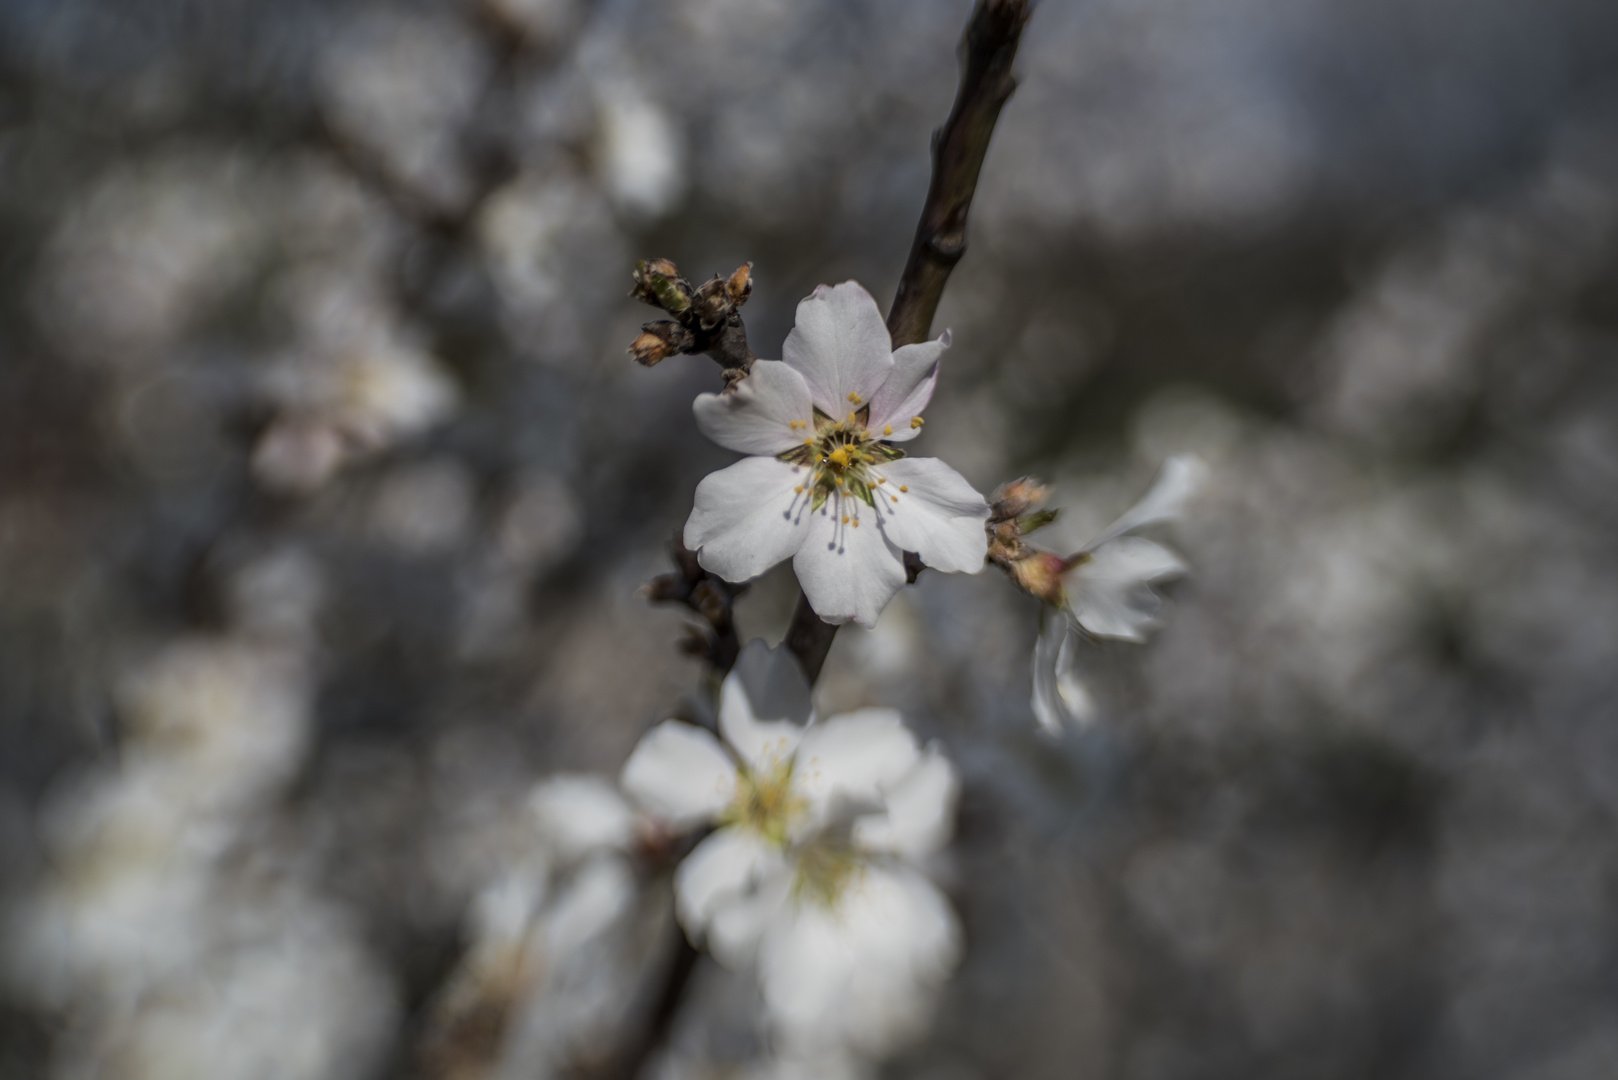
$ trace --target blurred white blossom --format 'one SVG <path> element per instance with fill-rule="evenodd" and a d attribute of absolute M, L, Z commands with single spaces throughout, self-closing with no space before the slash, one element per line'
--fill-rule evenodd
<path fill-rule="evenodd" d="M 807 685 L 790 654 L 752 642 L 723 686 L 719 720 L 723 740 L 679 720 L 662 723 L 643 739 L 624 768 L 623 786 L 649 810 L 677 824 L 718 826 L 680 866 L 675 879 L 677 913 L 689 935 L 734 969 L 756 962 L 768 1014 L 783 1049 L 803 1050 L 841 1046 L 878 1057 L 914 1035 L 928 1014 L 930 992 L 960 958 L 960 930 L 948 903 L 917 865 L 947 842 L 958 784 L 953 767 L 936 747 L 921 750 L 894 710 L 866 709 L 820 721 L 811 719 Z"/>

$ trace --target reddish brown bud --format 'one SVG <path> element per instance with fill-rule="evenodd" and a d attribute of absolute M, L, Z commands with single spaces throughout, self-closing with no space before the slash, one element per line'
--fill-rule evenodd
<path fill-rule="evenodd" d="M 692 333 L 678 324 L 667 320 L 643 324 L 642 332 L 632 343 L 629 350 L 635 360 L 645 366 L 653 366 L 672 355 L 683 352 L 693 344 Z"/>
<path fill-rule="evenodd" d="M 749 262 L 738 268 L 730 277 L 726 284 L 726 290 L 734 307 L 741 307 L 749 297 L 752 290 L 751 273 L 752 262 Z"/>
<path fill-rule="evenodd" d="M 1064 598 L 1061 576 L 1069 566 L 1071 561 L 1047 552 L 1034 551 L 1027 556 L 1012 562 L 1008 568 L 1014 581 L 1025 591 L 1051 605 L 1060 606 Z"/>
<path fill-rule="evenodd" d="M 1050 490 L 1032 477 L 1026 476 L 1000 486 L 991 497 L 992 521 L 1004 521 L 1019 517 L 1045 500 Z"/>

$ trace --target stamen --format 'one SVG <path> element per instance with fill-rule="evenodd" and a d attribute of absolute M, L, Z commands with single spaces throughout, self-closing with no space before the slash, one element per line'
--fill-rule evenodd
<path fill-rule="evenodd" d="M 860 522 L 858 518 L 854 518 L 852 522 L 852 527 L 858 528 Z M 845 521 L 847 520 L 845 517 Z"/>
<path fill-rule="evenodd" d="M 911 429 L 919 429 L 924 423 L 923 417 L 918 416 L 911 418 L 910 425 Z"/>
<path fill-rule="evenodd" d="M 846 422 L 849 426 L 856 426 L 858 422 L 856 413 L 852 411 L 848 414 L 848 418 Z"/>
<path fill-rule="evenodd" d="M 883 431 L 884 435 L 892 436 L 893 429 L 891 425 L 885 425 Z"/>
<path fill-rule="evenodd" d="M 850 523 L 850 516 L 844 515 L 841 519 L 842 523 L 846 525 Z"/>
<path fill-rule="evenodd" d="M 807 421 L 793 420 L 788 423 L 791 430 L 797 430 L 807 427 Z"/>
<path fill-rule="evenodd" d="M 891 500 L 894 504 L 899 502 L 898 496 L 892 496 Z"/>
<path fill-rule="evenodd" d="M 908 492 L 908 486 L 904 485 L 900 485 L 900 492 Z"/>
<path fill-rule="evenodd" d="M 879 477 L 876 481 L 878 485 L 885 484 L 887 481 L 886 477 Z"/>
<path fill-rule="evenodd" d="M 803 493 L 804 489 L 804 485 L 799 485 L 795 486 L 795 493 L 799 494 Z"/>
<path fill-rule="evenodd" d="M 862 399 L 857 392 L 851 392 L 847 395 L 847 399 L 856 406 L 862 404 Z"/>

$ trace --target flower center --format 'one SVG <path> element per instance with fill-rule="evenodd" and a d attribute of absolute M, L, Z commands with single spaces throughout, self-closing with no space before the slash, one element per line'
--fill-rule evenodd
<path fill-rule="evenodd" d="M 778 846 L 786 846 L 790 825 L 807 810 L 807 803 L 794 789 L 792 782 L 793 760 L 789 758 L 757 772 L 743 768 L 739 773 L 735 796 L 724 816 L 725 821 L 748 826 Z"/>
<path fill-rule="evenodd" d="M 899 501 L 898 493 L 883 489 L 884 479 L 873 471 L 873 466 L 903 458 L 903 451 L 887 443 L 866 428 L 870 408 L 866 406 L 837 421 L 816 409 L 813 420 L 814 434 L 803 439 L 802 444 L 780 455 L 781 459 L 809 471 L 807 482 L 797 487 L 797 494 L 804 497 L 809 512 L 821 511 L 829 499 L 842 524 L 857 527 L 860 519 L 859 502 L 874 509 Z M 808 421 L 792 421 L 793 430 L 809 427 Z"/>
<path fill-rule="evenodd" d="M 863 868 L 863 861 L 858 851 L 845 840 L 820 837 L 799 849 L 792 889 L 793 896 L 801 901 L 810 901 L 827 908 L 834 908 L 848 885 Z"/>

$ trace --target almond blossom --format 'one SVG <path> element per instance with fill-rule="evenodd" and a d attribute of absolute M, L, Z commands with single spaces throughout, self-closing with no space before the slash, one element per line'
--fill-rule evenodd
<path fill-rule="evenodd" d="M 1071 557 L 1038 550 L 1012 564 L 1012 572 L 1020 585 L 1046 602 L 1033 661 L 1033 711 L 1047 733 L 1059 733 L 1064 719 L 1084 723 L 1096 717 L 1096 703 L 1078 675 L 1078 655 L 1087 637 L 1142 642 L 1160 625 L 1161 598 L 1152 585 L 1182 575 L 1189 568 L 1176 553 L 1153 541 L 1129 534 L 1140 528 L 1176 519 L 1201 482 L 1206 467 L 1196 457 L 1185 455 L 1168 458 L 1148 494 Z"/>
<path fill-rule="evenodd" d="M 869 627 L 905 581 L 904 551 L 915 552 L 928 567 L 947 572 L 976 572 L 985 563 L 987 503 L 957 472 L 935 458 L 906 458 L 897 445 L 920 433 L 949 337 L 894 349 L 874 299 L 853 281 L 821 287 L 798 305 L 795 324 L 783 347 L 783 361 L 756 360 L 749 375 L 723 393 L 699 395 L 693 406 L 698 425 L 711 440 L 751 456 L 702 480 L 683 536 L 704 567 L 730 581 L 749 580 L 789 557 L 811 607 L 827 622 L 855 621 Z"/>
<path fill-rule="evenodd" d="M 808 686 L 791 655 L 753 642 L 722 687 L 718 737 L 680 720 L 664 722 L 645 736 L 624 767 L 623 787 L 647 809 L 681 826 L 716 826 L 679 867 L 675 878 L 676 912 L 687 934 L 732 969 L 756 963 L 766 1006 L 782 1049 L 840 1046 L 879 1056 L 913 1033 L 927 1015 L 928 993 L 958 962 L 959 926 L 945 898 L 916 865 L 947 842 L 958 783 L 953 767 L 936 748 L 922 749 L 893 709 L 868 708 L 817 722 L 810 716 Z"/>

